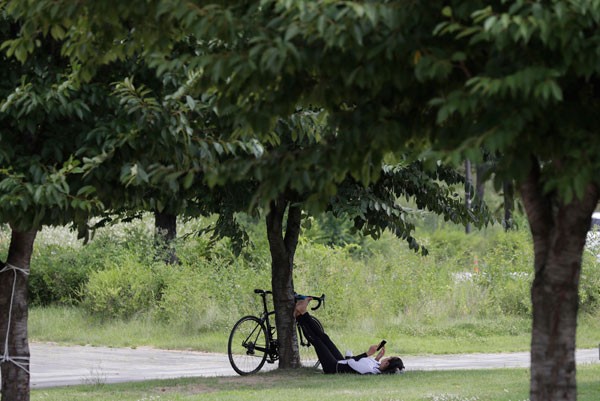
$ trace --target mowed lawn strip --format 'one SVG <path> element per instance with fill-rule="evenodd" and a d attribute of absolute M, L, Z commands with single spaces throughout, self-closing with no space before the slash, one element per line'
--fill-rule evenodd
<path fill-rule="evenodd" d="M 529 369 L 495 369 L 476 371 L 448 371 L 422 372 L 410 371 L 400 375 L 365 376 L 345 375 L 326 375 L 309 370 L 277 371 L 242 377 L 195 378 L 153 381 L 108 385 L 97 383 L 93 385 L 33 390 L 31 400 L 58 401 L 81 400 L 100 401 L 117 400 L 130 401 L 223 400 L 298 401 L 317 400 L 322 401 L 344 399 L 348 400 L 459 401 L 520 401 L 528 399 L 529 387 Z M 578 401 L 597 401 L 600 390 L 600 364 L 578 366 Z"/>

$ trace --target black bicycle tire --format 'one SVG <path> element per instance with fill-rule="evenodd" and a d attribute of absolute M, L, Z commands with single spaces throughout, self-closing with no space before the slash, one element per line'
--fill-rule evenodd
<path fill-rule="evenodd" d="M 269 340 L 265 326 L 257 316 L 245 316 L 238 320 L 231 330 L 228 342 L 228 358 L 233 369 L 240 375 L 249 375 L 258 372 L 264 366 L 267 356 L 267 349 L 269 346 Z M 232 345 L 236 332 L 238 332 L 243 323 L 248 321 L 255 324 L 255 328 L 250 327 L 253 333 L 258 328 L 262 333 L 265 343 L 264 345 L 265 351 L 258 351 L 263 355 L 255 357 L 258 359 L 257 365 L 250 370 L 246 370 L 240 367 L 240 362 L 236 363 L 235 359 L 242 357 L 244 355 L 235 354 L 232 349 Z M 246 355 L 246 357 L 250 357 L 250 355 Z"/>

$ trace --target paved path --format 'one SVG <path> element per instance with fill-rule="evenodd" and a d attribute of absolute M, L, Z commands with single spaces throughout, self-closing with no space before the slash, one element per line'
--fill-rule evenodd
<path fill-rule="evenodd" d="M 186 351 L 169 351 L 143 347 L 134 349 L 82 346 L 61 346 L 50 344 L 34 343 L 30 345 L 31 359 L 31 388 L 38 388 L 68 385 L 108 383 L 195 376 L 215 376 L 236 375 L 229 363 L 227 355 Z M 529 367 L 529 352 L 518 353 L 412 356 L 402 357 L 408 370 L 433 370 L 478 369 L 512 367 Z M 600 362 L 599 349 L 577 350 L 576 359 L 578 364 Z M 274 367 L 266 363 L 265 367 Z"/>

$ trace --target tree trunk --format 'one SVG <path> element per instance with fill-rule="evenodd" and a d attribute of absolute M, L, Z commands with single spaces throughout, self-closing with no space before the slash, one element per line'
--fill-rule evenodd
<path fill-rule="evenodd" d="M 177 222 L 176 220 L 177 216 L 170 213 L 154 211 L 155 221 L 155 243 L 161 257 L 166 264 L 174 264 L 179 263 L 173 243 L 177 235 Z"/>
<path fill-rule="evenodd" d="M 471 210 L 471 205 L 473 193 L 472 194 L 473 187 L 472 183 L 471 164 L 470 160 L 467 159 L 465 162 L 465 205 L 467 209 Z M 465 233 L 471 233 L 471 226 L 469 222 L 465 226 Z"/>
<path fill-rule="evenodd" d="M 503 200 L 504 212 L 503 225 L 506 231 L 511 230 L 514 226 L 513 218 L 514 202 L 514 186 L 512 181 L 506 180 L 503 183 Z"/>
<path fill-rule="evenodd" d="M 294 323 L 293 312 L 295 305 L 293 279 L 293 262 L 300 230 L 301 211 L 299 207 L 292 205 L 290 200 L 281 195 L 277 200 L 271 203 L 269 212 L 266 218 L 267 233 L 272 261 L 272 286 L 276 325 L 280 359 L 279 364 L 279 369 L 296 368 L 301 366 L 299 354 L 297 337 Z M 283 223 L 286 210 L 289 207 L 284 235 Z"/>
<path fill-rule="evenodd" d="M 578 306 L 578 290 L 581 267 L 582 254 L 587 232 L 591 222 L 591 216 L 598 201 L 598 187 L 591 185 L 587 188 L 582 199 L 575 199 L 568 203 L 562 203 L 556 194 L 544 195 L 539 166 L 536 162 L 528 177 L 520 186 L 520 190 L 531 228 L 534 244 L 534 260 L 535 276 L 531 292 L 533 311 L 531 358 L 530 401 L 576 401 L 576 380 L 575 347 Z"/>
<path fill-rule="evenodd" d="M 476 168 L 476 176 L 475 193 L 478 206 L 482 204 L 484 200 L 485 192 L 485 183 L 487 179 L 491 167 L 489 162 L 484 162 L 477 165 Z"/>
<path fill-rule="evenodd" d="M 28 401 L 30 397 L 29 351 L 27 322 L 28 316 L 28 303 L 27 284 L 33 245 L 37 232 L 36 230 L 21 232 L 12 230 L 10 245 L 6 264 L 0 274 L 0 344 L 2 348 L 1 376 L 2 384 L 2 401 Z"/>

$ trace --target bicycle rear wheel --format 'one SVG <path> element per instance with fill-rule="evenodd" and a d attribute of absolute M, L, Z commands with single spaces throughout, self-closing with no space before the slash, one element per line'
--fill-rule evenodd
<path fill-rule="evenodd" d="M 262 322 L 256 316 L 247 316 L 240 319 L 234 326 L 231 332 L 228 343 L 228 356 L 232 367 L 239 375 L 248 375 L 258 372 L 264 364 L 267 356 L 268 346 L 268 340 L 266 330 Z"/>
<path fill-rule="evenodd" d="M 309 342 L 302 331 L 301 335 L 299 347 L 300 358 L 302 366 L 313 368 L 317 369 L 320 365 L 316 352 L 313 345 Z M 315 317 L 311 315 L 312 320 L 317 324 L 319 328 L 323 331 L 323 326 L 319 320 Z M 302 330 L 301 326 L 298 326 L 298 331 Z"/>

